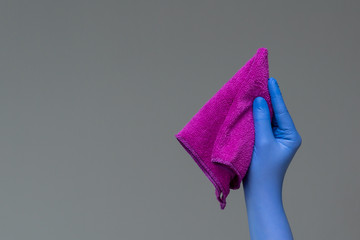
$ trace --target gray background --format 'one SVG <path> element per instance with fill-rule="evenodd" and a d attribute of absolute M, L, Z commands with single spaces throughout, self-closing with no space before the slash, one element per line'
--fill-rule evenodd
<path fill-rule="evenodd" d="M 267 47 L 269 51 L 270 75 L 277 78 L 290 112 L 303 139 L 303 144 L 289 168 L 284 184 L 284 204 L 295 239 L 360 239 L 359 177 L 360 163 L 358 154 L 360 129 L 359 100 L 359 5 L 352 1 L 123 1 L 37 1 L 2 1 L 0 8 L 0 239 L 73 239 L 125 239 L 249 239 L 246 211 L 242 188 L 229 194 L 227 208 L 221 212 L 211 183 L 177 141 L 173 135 L 181 129 L 207 100 L 261 47 Z"/>

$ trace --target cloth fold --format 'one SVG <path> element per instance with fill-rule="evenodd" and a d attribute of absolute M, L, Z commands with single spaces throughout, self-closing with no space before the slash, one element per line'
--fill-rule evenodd
<path fill-rule="evenodd" d="M 215 193 L 216 197 L 220 203 L 220 208 L 224 209 L 226 205 L 226 199 L 230 192 L 230 189 L 239 189 L 242 180 L 246 174 L 251 162 L 255 136 L 252 108 L 253 100 L 259 96 L 263 97 L 268 103 L 271 117 L 274 116 L 267 85 L 269 77 L 268 56 L 268 50 L 265 48 L 259 48 L 254 56 L 229 79 L 216 93 L 213 97 L 208 100 L 183 128 L 175 136 L 183 148 L 188 152 L 215 187 Z"/>

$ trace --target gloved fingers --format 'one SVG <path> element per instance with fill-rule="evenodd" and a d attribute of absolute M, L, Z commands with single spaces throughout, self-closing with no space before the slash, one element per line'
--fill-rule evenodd
<path fill-rule="evenodd" d="M 272 130 L 270 114 L 268 105 L 265 99 L 261 97 L 258 97 L 254 100 L 253 105 L 253 112 L 255 131 L 255 141 L 269 141 L 269 140 L 274 138 L 273 132 Z"/>
<path fill-rule="evenodd" d="M 285 104 L 280 90 L 277 82 L 275 78 L 270 78 L 268 82 L 268 86 L 274 113 L 274 116 L 279 129 L 284 130 L 294 130 L 295 132 L 295 127 L 292 119 L 289 113 Z"/>

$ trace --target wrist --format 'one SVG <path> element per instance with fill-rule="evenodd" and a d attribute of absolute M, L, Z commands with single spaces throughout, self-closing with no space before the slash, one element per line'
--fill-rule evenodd
<path fill-rule="evenodd" d="M 279 180 L 277 181 L 268 181 L 265 183 L 260 184 L 260 183 L 249 182 L 247 181 L 243 182 L 243 187 L 244 191 L 245 199 L 248 203 L 250 201 L 255 203 L 257 202 L 260 204 L 282 204 L 282 182 L 284 182 Z"/>

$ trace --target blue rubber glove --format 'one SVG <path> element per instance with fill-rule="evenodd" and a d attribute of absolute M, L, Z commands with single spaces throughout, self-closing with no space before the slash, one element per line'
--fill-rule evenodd
<path fill-rule="evenodd" d="M 302 141 L 300 136 L 296 129 L 284 102 L 277 82 L 274 78 L 269 78 L 268 85 L 274 112 L 274 116 L 271 122 L 267 101 L 260 97 L 256 98 L 253 103 L 253 111 L 255 130 L 255 142 L 251 164 L 243 182 L 244 191 L 248 217 L 250 235 L 252 240 L 274 239 L 278 240 L 287 239 L 293 239 L 292 233 L 283 207 L 282 198 L 282 187 L 285 174 L 288 167 L 293 157 L 300 146 Z"/>

